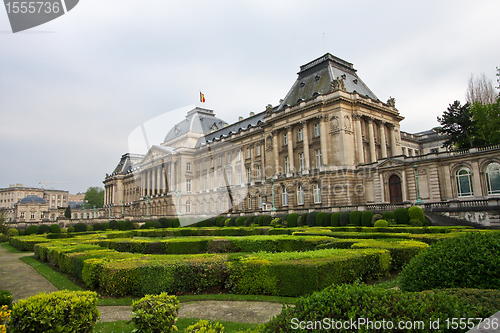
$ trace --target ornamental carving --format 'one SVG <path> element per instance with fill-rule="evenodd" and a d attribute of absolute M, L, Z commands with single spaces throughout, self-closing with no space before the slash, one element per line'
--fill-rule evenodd
<path fill-rule="evenodd" d="M 267 137 L 266 150 L 267 151 L 272 151 L 273 149 L 273 137 L 274 136 L 270 135 Z"/>
<path fill-rule="evenodd" d="M 337 91 L 346 91 L 344 79 L 342 77 L 338 77 L 332 81 L 331 82 L 331 90 L 332 92 Z"/>
<path fill-rule="evenodd" d="M 339 131 L 340 126 L 339 123 L 339 118 L 336 116 L 332 116 L 330 119 L 330 133 L 334 133 L 338 131 Z"/>
<path fill-rule="evenodd" d="M 396 100 L 394 99 L 396 98 L 390 97 L 387 101 L 387 105 L 390 107 L 395 107 Z"/>
<path fill-rule="evenodd" d="M 351 120 L 349 116 L 347 115 L 345 115 L 344 118 L 344 129 L 347 131 L 351 131 L 352 127 Z"/>

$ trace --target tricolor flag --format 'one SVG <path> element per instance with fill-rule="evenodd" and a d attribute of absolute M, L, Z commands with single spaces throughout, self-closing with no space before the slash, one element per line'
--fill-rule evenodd
<path fill-rule="evenodd" d="M 205 96 L 204 95 L 200 90 L 200 102 L 205 103 L 206 99 L 205 101 Z"/>

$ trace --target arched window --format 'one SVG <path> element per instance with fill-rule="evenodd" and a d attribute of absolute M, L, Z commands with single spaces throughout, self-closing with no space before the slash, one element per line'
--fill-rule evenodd
<path fill-rule="evenodd" d="M 297 189 L 297 204 L 299 205 L 303 205 L 304 203 L 304 191 L 302 185 L 299 185 Z"/>
<path fill-rule="evenodd" d="M 287 188 L 285 187 L 283 187 L 282 196 L 282 205 L 284 206 L 288 206 L 288 195 Z"/>
<path fill-rule="evenodd" d="M 472 196 L 473 194 L 473 190 L 471 180 L 471 174 L 469 169 L 467 168 L 462 168 L 457 171 L 456 176 L 457 182 L 458 196 L 461 197 Z"/>
<path fill-rule="evenodd" d="M 321 203 L 321 189 L 319 185 L 320 184 L 314 184 L 313 190 L 314 202 L 316 204 Z"/>
<path fill-rule="evenodd" d="M 496 163 L 491 163 L 487 166 L 486 171 L 486 175 L 488 186 L 488 194 L 492 195 L 493 194 L 500 194 L 500 164 Z"/>

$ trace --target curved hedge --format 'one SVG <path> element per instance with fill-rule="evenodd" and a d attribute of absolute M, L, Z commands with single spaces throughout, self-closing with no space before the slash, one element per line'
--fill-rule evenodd
<path fill-rule="evenodd" d="M 426 251 L 413 258 L 401 273 L 401 289 L 409 291 L 418 291 L 434 289 L 457 288 L 500 289 L 500 235 L 496 233 L 470 232 L 460 236 L 443 240 L 433 245 Z"/>

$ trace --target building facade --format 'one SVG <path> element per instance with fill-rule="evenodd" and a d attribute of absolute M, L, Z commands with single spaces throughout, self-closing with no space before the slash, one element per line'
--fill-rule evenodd
<path fill-rule="evenodd" d="M 124 154 L 115 170 L 105 178 L 105 207 L 111 217 L 191 216 L 204 217 L 222 213 L 252 213 L 264 210 L 289 211 L 312 210 L 336 210 L 347 207 L 415 202 L 420 198 L 425 204 L 455 200 L 486 199 L 500 194 L 500 147 L 496 146 L 460 151 L 448 151 L 442 147 L 443 138 L 434 130 L 413 134 L 400 132 L 400 122 L 404 119 L 395 106 L 395 99 L 391 98 L 384 103 L 360 79 L 353 65 L 330 54 L 325 55 L 301 67 L 297 79 L 284 99 L 276 106 L 268 105 L 264 111 L 230 124 L 216 117 L 213 111 L 200 108 L 193 109 L 186 115 L 186 119 L 169 130 L 163 142 L 150 148 L 146 155 Z"/>

